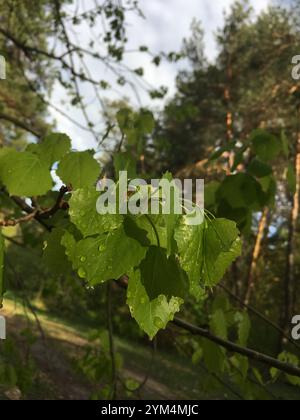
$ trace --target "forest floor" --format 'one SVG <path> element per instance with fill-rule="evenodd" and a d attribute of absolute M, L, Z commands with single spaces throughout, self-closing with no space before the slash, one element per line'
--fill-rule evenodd
<path fill-rule="evenodd" d="M 29 323 L 35 337 L 34 343 L 31 349 L 31 353 L 37 367 L 38 377 L 38 384 L 29 395 L 29 399 L 37 399 L 88 400 L 98 387 L 92 384 L 80 373 L 75 368 L 76 362 L 84 356 L 86 348 L 89 344 L 87 328 L 70 323 L 63 319 L 58 318 L 35 307 L 35 312 L 38 316 L 41 328 L 40 330 L 32 313 L 24 310 L 23 305 L 17 300 L 6 299 L 3 314 L 7 319 L 7 333 L 17 339 L 19 347 L 25 346 L 22 337 L 22 331 L 28 327 Z M 151 348 L 139 343 L 132 343 L 124 339 L 116 338 L 116 347 L 124 361 L 122 375 L 142 384 L 146 376 L 148 379 L 136 397 L 143 399 L 173 400 L 184 399 L 200 400 L 211 399 L 238 399 L 237 395 L 229 389 L 212 391 L 212 389 L 206 392 L 202 385 L 211 381 L 210 375 L 199 365 L 195 366 L 189 359 L 176 354 L 166 354 L 163 350 L 156 351 L 154 358 Z M 278 398 L 299 399 L 299 391 L 291 387 L 281 386 L 272 390 Z M 20 391 L 14 390 L 4 396 L 10 399 L 21 399 Z M 130 398 L 123 389 L 119 389 L 119 399 L 125 399 Z M 148 365 L 152 366 L 149 374 Z M 41 329 L 45 335 L 41 334 Z"/>

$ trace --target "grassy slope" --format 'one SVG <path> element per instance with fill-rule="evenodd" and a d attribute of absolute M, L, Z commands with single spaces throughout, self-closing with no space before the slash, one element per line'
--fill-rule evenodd
<path fill-rule="evenodd" d="M 4 313 L 8 321 L 8 334 L 12 334 L 16 337 L 20 336 L 20 331 L 25 328 L 29 320 L 35 327 L 35 334 L 39 337 L 32 349 L 34 358 L 38 367 L 39 375 L 39 386 L 30 397 L 34 399 L 88 399 L 95 388 L 82 377 L 76 373 L 73 367 L 73 361 L 83 356 L 84 346 L 88 344 L 87 338 L 90 326 L 84 325 L 76 325 L 54 317 L 40 309 L 36 311 L 47 340 L 41 338 L 35 323 L 32 313 L 25 313 L 23 306 L 16 301 L 6 299 Z M 148 367 L 152 366 L 147 383 L 142 389 L 139 396 L 143 399 L 229 399 L 233 399 L 237 397 L 228 389 L 206 393 L 203 386 L 211 378 L 200 365 L 196 367 L 186 358 L 157 350 L 153 360 L 151 348 L 138 343 L 133 343 L 117 338 L 116 345 L 124 360 L 124 375 L 142 383 L 148 372 Z M 299 399 L 299 391 L 291 387 L 280 386 L 271 390 L 279 397 Z M 120 398 L 127 398 L 126 394 L 120 389 Z"/>

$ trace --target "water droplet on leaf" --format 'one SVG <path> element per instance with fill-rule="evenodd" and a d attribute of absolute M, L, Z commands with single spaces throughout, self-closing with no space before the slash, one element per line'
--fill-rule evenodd
<path fill-rule="evenodd" d="M 78 272 L 78 276 L 83 279 L 84 278 L 86 278 L 86 273 L 85 269 L 81 267 L 82 268 L 79 268 Z"/>

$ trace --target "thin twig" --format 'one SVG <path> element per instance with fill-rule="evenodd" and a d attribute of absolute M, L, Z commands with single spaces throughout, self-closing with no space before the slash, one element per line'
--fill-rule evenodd
<path fill-rule="evenodd" d="M 266 366 L 275 368 L 281 371 L 293 376 L 300 377 L 300 368 L 290 364 L 282 362 L 274 358 L 267 355 L 239 345 L 227 340 L 225 340 L 212 334 L 209 330 L 203 329 L 180 319 L 175 318 L 173 322 L 177 327 L 181 328 L 194 335 L 202 336 L 210 341 L 215 343 L 228 350 L 242 355 L 247 357 L 252 360 L 259 362 L 266 365 Z"/>
<path fill-rule="evenodd" d="M 299 349 L 300 349 L 300 345 L 292 339 L 289 335 L 284 332 L 282 328 L 273 322 L 256 309 L 252 306 L 247 304 L 240 298 L 230 291 L 227 287 L 222 284 L 217 285 L 224 290 L 227 294 L 238 302 L 239 302 L 241 306 L 245 308 L 250 312 L 251 312 L 255 315 L 260 318 L 269 325 L 273 328 L 281 335 L 285 338 L 292 344 Z"/>

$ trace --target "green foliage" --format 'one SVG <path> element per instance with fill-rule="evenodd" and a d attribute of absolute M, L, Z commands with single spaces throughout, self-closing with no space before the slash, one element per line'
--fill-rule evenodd
<path fill-rule="evenodd" d="M 121 132 L 126 135 L 127 141 L 130 146 L 137 146 L 140 150 L 142 146 L 141 142 L 145 135 L 149 135 L 154 130 L 155 122 L 152 113 L 148 111 L 141 111 L 140 113 L 136 113 L 129 109 L 125 108 L 118 112 L 117 119 Z"/>
<path fill-rule="evenodd" d="M 63 157 L 58 167 L 57 174 L 66 185 L 71 185 L 74 190 L 85 187 L 89 187 L 95 184 L 100 174 L 100 168 L 98 163 L 93 157 L 91 152 L 88 151 L 84 152 L 72 152 Z"/>
<path fill-rule="evenodd" d="M 31 145 L 25 153 L 7 149 L 1 150 L 1 180 L 10 193 L 28 196 L 46 194 L 52 187 L 50 172 L 54 163 L 58 162 L 57 174 L 65 184 L 72 186 L 72 191 L 63 208 L 70 211 L 63 216 L 63 212 L 51 215 L 52 230 L 44 239 L 43 262 L 54 275 L 70 272 L 70 266 L 66 259 L 66 255 L 79 278 L 85 280 L 90 287 L 126 276 L 129 280 L 127 300 L 132 314 L 143 331 L 153 338 L 160 329 L 164 328 L 187 298 L 187 289 L 197 298 L 201 297 L 205 288 L 214 286 L 219 282 L 232 262 L 239 256 L 241 248 L 239 233 L 235 223 L 224 219 L 212 219 L 205 216 L 200 224 L 193 226 L 188 216 L 175 214 L 175 198 L 179 193 L 175 187 L 171 196 L 171 212 L 167 215 L 149 215 L 125 216 L 117 214 L 101 214 L 97 213 L 97 203 L 102 193 L 96 190 L 96 183 L 100 173 L 100 168 L 91 151 L 81 152 L 70 152 L 70 139 L 62 134 L 50 134 L 39 144 Z M 129 147 L 136 145 L 155 128 L 152 114 L 146 111 L 138 113 L 123 109 L 116 115 L 121 130 L 127 139 Z M 130 152 L 119 152 L 114 159 L 116 175 L 121 170 L 129 170 L 129 176 L 136 176 L 136 163 Z M 47 201 L 51 202 L 50 195 L 39 200 L 42 205 L 47 205 Z M 168 173 L 163 178 L 172 182 L 172 175 Z"/>
<path fill-rule="evenodd" d="M 241 249 L 241 244 L 235 223 L 224 219 L 209 220 L 198 226 L 191 226 L 187 225 L 185 220 L 183 219 L 175 234 L 182 266 L 189 276 L 191 290 L 195 289 L 200 282 L 205 286 L 211 287 L 217 284 L 221 279 L 232 262 L 240 255 Z"/>
<path fill-rule="evenodd" d="M 253 177 L 247 174 L 241 173 L 229 176 L 225 178 L 218 191 L 217 194 L 219 201 L 225 201 L 229 204 L 232 209 L 250 208 L 254 209 L 258 209 L 263 205 L 265 198 L 261 186 L 257 180 Z"/>
<path fill-rule="evenodd" d="M 0 308 L 2 307 L 4 288 L 4 275 L 3 277 L 4 271 L 4 251 L 5 245 L 1 230 L 0 231 Z"/>
<path fill-rule="evenodd" d="M 24 394 L 28 393 L 33 387 L 36 381 L 36 366 L 30 355 L 26 361 L 23 359 L 21 351 L 13 341 L 12 339 L 8 339 L 1 345 L 0 356 L 0 389 L 7 391 L 18 388 L 21 394 L 20 397 Z M 34 343 L 34 339 L 29 328 L 20 333 L 25 341 L 25 345 L 27 349 L 28 354 L 29 350 Z"/>
<path fill-rule="evenodd" d="M 80 189 L 73 193 L 70 203 L 70 215 L 72 221 L 86 238 L 78 241 L 67 231 L 61 241 L 80 278 L 86 279 L 91 287 L 111 279 L 118 279 L 123 275 L 129 276 L 129 290 L 128 301 L 133 315 L 141 328 L 152 338 L 160 328 L 165 328 L 167 323 L 178 310 L 185 297 L 186 283 L 189 276 L 190 290 L 196 296 L 201 295 L 202 287 L 214 285 L 218 283 L 231 263 L 240 253 L 240 244 L 239 233 L 234 222 L 223 220 L 208 220 L 197 226 L 187 225 L 188 219 L 184 216 L 177 215 L 181 220 L 174 224 L 171 236 L 177 240 L 178 251 L 167 252 L 168 244 L 159 240 L 161 230 L 168 231 L 167 216 L 151 220 L 149 216 L 124 217 L 120 215 L 99 215 L 96 210 L 96 200 L 101 194 L 92 189 Z M 145 304 L 149 305 L 149 312 L 155 314 L 145 323 L 148 313 L 144 314 Z M 140 308 L 135 307 L 142 301 L 146 303 Z"/>
<path fill-rule="evenodd" d="M 26 150 L 36 154 L 46 163 L 48 167 L 52 167 L 54 163 L 59 161 L 70 151 L 71 145 L 71 141 L 69 137 L 65 134 L 59 133 L 53 133 L 45 137 L 45 138 L 41 143 L 37 144 L 30 144 Z"/>
<path fill-rule="evenodd" d="M 79 278 L 87 279 L 90 285 L 93 286 L 106 281 L 114 279 L 118 279 L 123 275 L 128 274 L 130 270 L 141 262 L 146 253 L 146 249 L 140 243 L 126 235 L 123 226 L 106 234 L 103 234 L 96 237 L 90 237 L 77 242 L 70 238 L 68 232 L 66 238 L 63 238 L 62 242 L 66 247 L 66 251 L 72 262 L 73 268 L 78 271 Z M 118 252 L 118 258 L 116 258 L 116 252 Z"/>
<path fill-rule="evenodd" d="M 212 332 L 216 335 L 221 338 L 226 339 L 228 338 L 228 326 L 226 318 L 224 313 L 222 309 L 217 309 L 213 314 L 210 321 L 210 328 Z"/>
<path fill-rule="evenodd" d="M 255 160 L 252 160 L 248 168 L 248 173 L 255 177 L 260 178 L 266 177 L 272 174 L 273 170 L 272 171 L 272 167 L 257 159 L 253 159 Z"/>
<path fill-rule="evenodd" d="M 146 110 L 121 109 L 102 140 L 113 140 L 116 152 L 104 171 L 118 179 L 118 171 L 127 170 L 130 178 L 141 177 L 147 179 L 170 170 L 182 177 L 207 177 L 205 211 L 202 224 L 192 226 L 188 217 L 175 214 L 130 216 L 98 214 L 96 207 L 101 193 L 96 191 L 96 184 L 102 170 L 93 156 L 94 151 L 80 152 L 71 151 L 71 141 L 66 135 L 58 133 L 45 136 L 49 129 L 43 120 L 46 102 L 44 96 L 56 79 L 70 93 L 72 105 L 84 107 L 85 100 L 74 89 L 74 82 L 87 81 L 84 71 L 69 68 L 68 62 L 81 63 L 78 59 L 68 60 L 71 50 L 62 48 L 55 73 L 48 52 L 47 34 L 60 33 L 59 43 L 65 44 L 64 35 L 52 1 L 40 1 L 34 9 L 31 2 L 0 1 L 2 14 L 10 35 L 3 34 L 0 46 L 8 60 L 8 80 L 0 86 L 1 108 L 0 146 L 14 142 L 19 150 L 24 150 L 26 137 L 24 129 L 43 141 L 29 145 L 23 153 L 6 148 L 0 148 L 1 223 L 17 223 L 10 241 L 5 241 L 0 232 L 0 300 L 4 291 L 3 264 L 6 245 L 5 284 L 9 271 L 10 287 L 25 278 L 27 287 L 49 296 L 57 306 L 63 301 L 83 316 L 94 310 L 102 319 L 103 283 L 114 280 L 123 286 L 128 282 L 127 301 L 130 311 L 140 327 L 139 338 L 145 332 L 151 339 L 170 322 L 184 305 L 185 315 L 221 338 L 235 341 L 241 346 L 253 345 L 260 334 L 260 345 L 272 343 L 272 339 L 258 321 L 252 331 L 250 317 L 246 311 L 237 310 L 216 286 L 241 252 L 240 230 L 245 237 L 242 257 L 232 269 L 226 284 L 240 299 L 244 296 L 257 228 L 258 217 L 267 206 L 272 228 L 267 234 L 270 245 L 264 246 L 255 271 L 264 281 L 257 282 L 257 300 L 265 314 L 277 320 L 284 307 L 274 304 L 283 301 L 282 287 L 277 287 L 279 279 L 288 271 L 286 253 L 288 219 L 291 195 L 295 193 L 297 180 L 293 165 L 298 125 L 299 94 L 297 84 L 291 82 L 288 64 L 300 45 L 298 21 L 287 11 L 275 6 L 259 16 L 252 16 L 246 2 L 235 2 L 217 38 L 219 53 L 215 63 L 206 61 L 202 44 L 203 30 L 194 23 L 192 39 L 184 42 L 183 55 L 192 62 L 188 70 L 180 72 L 177 79 L 178 92 L 168 103 L 156 125 L 152 113 Z M 208 390 L 232 384 L 234 393 L 247 399 L 268 398 L 268 378 L 250 364 L 248 358 L 228 352 L 210 341 L 179 336 L 178 350 L 193 352 L 193 362 L 213 373 L 204 385 Z M 125 8 L 110 0 L 94 11 L 71 17 L 74 26 L 86 21 L 93 28 L 98 14 L 104 23 L 103 45 L 112 64 L 120 62 L 126 49 Z M 112 366 L 108 333 L 101 333 L 80 363 L 80 370 L 94 383 L 103 387 L 91 397 L 107 399 L 112 395 Z M 26 377 L 33 374 L 30 359 L 25 366 L 15 349 L 8 344 L 0 358 L 0 382 L 26 390 Z M 115 326 L 120 333 L 123 327 L 135 329 L 134 322 L 127 327 L 127 312 L 122 304 L 123 291 L 117 297 Z M 57 167 L 57 175 L 70 189 L 62 198 L 53 188 L 51 173 Z M 278 359 L 299 366 L 298 356 L 286 351 Z M 89 131 L 99 140 L 100 134 L 83 108 Z M 154 98 L 162 98 L 167 91 L 157 86 L 149 93 Z M 127 378 L 124 383 L 129 393 L 138 389 L 137 382 Z M 71 53 L 84 61 L 86 52 L 79 45 Z M 123 72 L 116 74 L 119 87 L 128 83 Z M 299 379 L 286 375 L 282 378 L 293 385 L 299 385 Z M 175 63 L 182 54 L 171 53 L 164 58 Z M 297 228 L 289 247 L 298 247 Z M 92 40 L 87 53 L 100 60 L 100 55 L 94 54 Z M 132 70 L 136 76 L 142 76 L 145 69 L 138 67 Z M 160 65 L 163 55 L 152 57 L 154 65 Z M 136 1 L 128 1 L 128 10 L 136 9 Z M 98 86 L 107 90 L 110 85 L 103 79 Z M 298 258 L 295 254 L 294 278 L 298 273 Z M 123 363 L 116 353 L 116 366 L 119 371 Z M 270 375 L 275 381 L 280 375 L 274 368 Z M 30 222 L 24 224 L 24 215 L 31 211 Z M 13 195 L 24 199 L 20 209 Z M 151 53 L 146 46 L 141 46 L 139 51 Z M 167 172 L 163 179 L 172 180 L 172 175 Z M 12 233 L 4 228 L 6 239 Z M 281 206 L 274 207 L 277 198 Z"/>
<path fill-rule="evenodd" d="M 177 225 L 180 218 L 178 214 L 175 213 L 175 203 L 176 199 L 180 199 L 180 194 L 175 184 L 172 189 L 172 193 L 170 195 L 170 214 L 164 215 L 165 219 L 166 228 L 167 242 L 167 251 L 169 256 L 176 251 L 175 234 L 175 229 Z M 166 173 L 163 178 L 170 182 L 174 181 L 173 180 L 172 174 Z"/>
<path fill-rule="evenodd" d="M 141 262 L 140 266 L 141 280 L 150 299 L 153 300 L 162 295 L 166 296 L 167 298 L 171 298 L 172 296 L 184 298 L 185 294 L 185 275 L 182 271 L 177 261 L 174 257 L 168 257 L 166 252 L 167 251 L 159 247 L 151 246 L 148 250 L 145 259 Z"/>
<path fill-rule="evenodd" d="M 249 144 L 241 150 L 240 162 L 244 162 L 243 154 L 250 151 L 253 157 L 243 171 L 209 183 L 206 188 L 208 208 L 223 217 L 216 217 L 209 211 L 203 211 L 201 222 L 193 226 L 191 216 L 184 214 L 175 214 L 174 201 L 178 191 L 174 186 L 170 214 L 146 215 L 131 215 L 113 214 L 98 214 L 97 203 L 103 192 L 97 191 L 96 184 L 100 174 L 100 168 L 91 151 L 83 152 L 70 152 L 70 140 L 62 134 L 51 134 L 41 144 L 32 145 L 24 153 L 5 148 L 0 151 L 1 181 L 10 194 L 18 194 L 22 196 L 43 195 L 33 202 L 39 206 L 38 216 L 49 231 L 41 236 L 38 246 L 44 244 L 42 260 L 56 280 L 63 273 L 68 279 L 73 271 L 89 290 L 111 281 L 128 282 L 126 301 L 130 312 L 141 330 L 152 339 L 173 320 L 185 303 L 192 306 L 196 317 L 201 317 L 209 326 L 210 332 L 225 340 L 235 337 L 240 346 L 247 346 L 251 330 L 251 322 L 247 312 L 236 311 L 225 297 L 219 294 L 210 308 L 205 292 L 219 284 L 234 261 L 241 255 L 242 249 L 239 227 L 250 221 L 253 214 L 273 202 L 276 190 L 273 167 L 268 163 L 275 158 L 281 150 L 275 137 L 261 131 L 254 133 Z M 258 392 L 248 379 L 250 368 L 248 359 L 241 356 L 229 356 L 225 349 L 205 339 L 193 345 L 193 363 L 198 364 L 204 362 L 207 369 L 215 375 L 228 375 L 250 400 Z M 113 158 L 116 181 L 119 171 L 127 170 L 130 178 L 138 175 L 137 164 L 135 157 L 140 143 L 153 129 L 153 116 L 145 112 L 137 114 L 124 110 L 118 113 L 118 125 L 128 141 L 125 152 L 119 151 Z M 105 337 L 101 337 L 102 343 L 101 356 L 90 347 L 85 358 L 79 363 L 80 368 L 93 383 L 103 379 L 105 384 L 113 373 L 108 362 L 111 356 L 105 345 Z M 54 163 L 58 163 L 57 173 L 65 184 L 72 186 L 59 203 L 59 193 L 52 191 L 51 173 Z M 109 398 L 113 389 L 109 383 L 94 398 Z M 10 368 L 2 372 L 4 379 L 15 385 L 17 380 Z M 3 264 L 4 240 L 0 234 L 0 270 Z M 209 307 L 206 314 L 202 306 L 199 314 L 195 309 L 204 302 Z M 282 360 L 298 363 L 292 356 L 281 356 Z M 129 388 L 134 392 L 138 386 L 128 380 Z M 3 292 L 2 269 L 0 275 L 0 296 Z M 162 178 L 172 182 L 172 174 L 166 173 Z M 286 376 L 290 383 L 298 385 L 296 378 Z M 263 382 L 258 371 L 254 374 L 259 382 Z M 7 173 L 8 164 L 17 170 Z M 16 181 L 19 176 L 22 170 L 22 183 Z M 278 372 L 271 371 L 274 380 Z M 236 152 L 236 146 L 232 145 L 230 150 Z M 222 159 L 222 153 L 218 152 L 218 157 Z"/>
<path fill-rule="evenodd" d="M 62 238 L 65 233 L 63 229 L 59 228 L 55 228 L 48 234 L 44 243 L 43 258 L 46 265 L 52 273 L 58 276 L 62 273 L 66 273 L 69 267 L 70 268 L 65 256 L 65 248 L 61 245 Z"/>
<path fill-rule="evenodd" d="M 237 312 L 235 315 L 235 321 L 237 322 L 238 326 L 238 341 L 241 346 L 245 346 L 247 345 L 251 327 L 251 322 L 249 316 L 246 311 L 242 312 Z"/>
<path fill-rule="evenodd" d="M 294 168 L 292 164 L 290 164 L 288 165 L 287 174 L 287 181 L 289 189 L 292 194 L 295 194 L 296 190 L 297 181 L 295 172 Z"/>
<path fill-rule="evenodd" d="M 166 295 L 160 295 L 153 299 L 149 296 L 143 283 L 142 274 L 140 268 L 130 273 L 127 295 L 127 302 L 132 316 L 137 322 L 142 330 L 146 332 L 151 339 L 153 339 L 159 330 L 166 328 L 168 322 L 172 320 L 174 316 L 180 309 L 180 307 L 183 302 L 181 298 L 172 296 L 169 300 Z"/>
<path fill-rule="evenodd" d="M 127 174 L 129 179 L 133 179 L 137 177 L 136 164 L 136 162 L 131 153 L 127 152 L 122 152 L 124 153 L 116 153 L 114 156 L 114 164 L 116 179 L 118 176 L 120 171 L 127 171 Z"/>
<path fill-rule="evenodd" d="M 71 221 L 76 225 L 83 235 L 85 237 L 97 234 L 100 234 L 111 231 L 118 228 L 122 223 L 122 218 L 119 214 L 113 215 L 108 214 L 106 215 L 101 215 L 97 213 L 96 208 L 97 201 L 100 195 L 97 192 L 95 187 L 88 187 L 90 188 L 80 189 L 74 192 L 70 201 L 70 212 Z"/>
<path fill-rule="evenodd" d="M 262 161 L 267 162 L 274 160 L 277 157 L 281 150 L 281 144 L 279 139 L 263 130 L 256 130 L 251 134 L 251 138 L 253 151 Z"/>
<path fill-rule="evenodd" d="M 224 373 L 225 367 L 225 358 L 226 354 L 224 350 L 224 349 L 208 340 L 204 340 L 203 345 L 203 358 L 206 366 L 208 370 L 212 373 Z"/>
<path fill-rule="evenodd" d="M 11 195 L 28 196 L 33 196 L 42 195 L 52 188 L 52 179 L 46 163 L 43 161 L 36 155 L 29 152 L 18 152 L 12 149 L 1 149 L 0 154 L 0 180 L 7 188 Z"/>
<path fill-rule="evenodd" d="M 278 360 L 282 362 L 287 363 L 294 366 L 299 366 L 299 359 L 297 356 L 286 351 L 284 351 L 278 356 Z M 300 378 L 285 374 L 285 376 L 289 383 L 295 386 L 300 386 Z M 270 371 L 271 376 L 273 380 L 277 379 L 280 374 L 280 373 L 277 368 L 272 368 Z"/>

